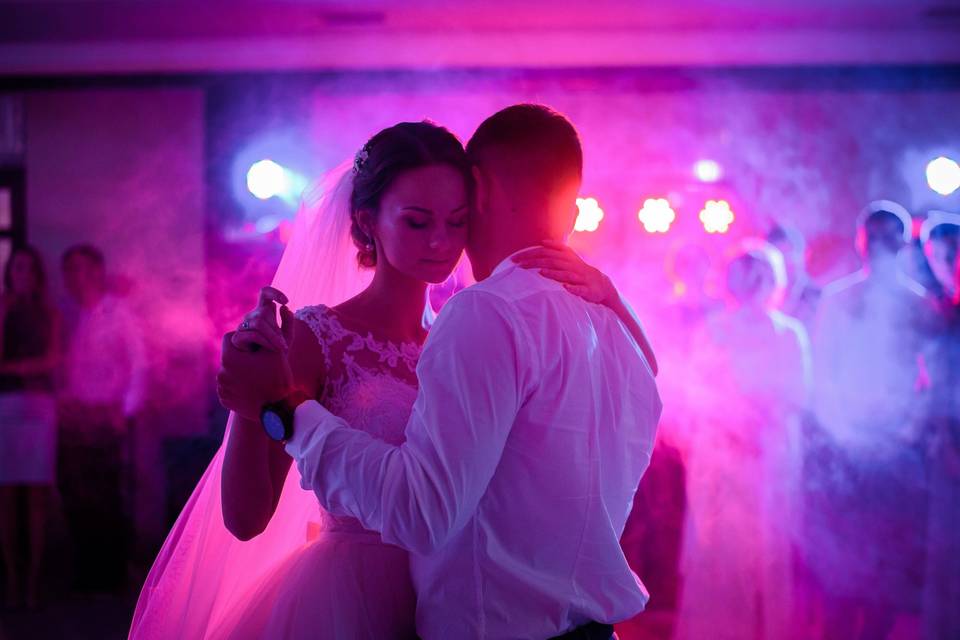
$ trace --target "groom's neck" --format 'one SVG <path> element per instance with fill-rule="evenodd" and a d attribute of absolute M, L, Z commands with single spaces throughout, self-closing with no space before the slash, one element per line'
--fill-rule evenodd
<path fill-rule="evenodd" d="M 544 239 L 550 238 L 542 231 L 533 231 L 518 233 L 512 231 L 509 235 L 501 235 L 492 242 L 475 262 L 474 276 L 478 281 L 490 276 L 497 266 L 510 256 L 524 249 L 540 245 Z"/>

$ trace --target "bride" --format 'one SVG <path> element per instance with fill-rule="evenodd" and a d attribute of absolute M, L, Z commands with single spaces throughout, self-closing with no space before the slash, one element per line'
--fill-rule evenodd
<path fill-rule="evenodd" d="M 246 316 L 238 331 L 225 337 L 241 348 L 260 347 L 285 351 L 294 378 L 332 412 L 387 441 L 399 444 L 417 393 L 416 365 L 432 311 L 425 303 L 428 283 L 445 282 L 457 265 L 467 240 L 472 180 L 470 164 L 459 140 L 443 127 L 425 122 L 401 123 L 375 134 L 352 162 L 330 173 L 314 195 L 308 193 L 271 288 L 264 288 L 258 308 Z M 268 438 L 261 427 L 232 414 L 225 439 L 166 540 L 141 592 L 130 631 L 130 638 L 263 638 L 382 639 L 415 637 L 415 595 L 409 578 L 407 552 L 382 542 L 378 533 L 364 530 L 356 520 L 324 513 L 313 494 L 299 487 L 299 475 L 280 443 Z M 653 363 L 649 345 L 607 278 L 562 245 L 551 244 L 522 255 L 517 261 L 563 283 L 573 293 L 615 309 Z M 274 302 L 279 302 L 283 331 L 277 327 Z M 288 306 L 324 301 L 291 313 Z"/>

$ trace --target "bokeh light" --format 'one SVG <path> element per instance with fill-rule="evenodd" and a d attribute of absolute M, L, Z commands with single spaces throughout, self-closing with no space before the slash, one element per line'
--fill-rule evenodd
<path fill-rule="evenodd" d="M 727 233 L 731 224 L 734 222 L 735 218 L 734 214 L 729 204 L 726 200 L 708 200 L 699 214 L 699 218 L 708 233 Z"/>
<path fill-rule="evenodd" d="M 267 215 L 257 219 L 254 225 L 256 232 L 262 234 L 266 234 L 275 230 L 283 219 L 278 216 Z"/>
<path fill-rule="evenodd" d="M 286 194 L 290 187 L 290 181 L 284 168 L 272 160 L 266 159 L 254 163 L 247 172 L 247 188 L 254 196 L 262 200 L 266 200 L 272 197 Z"/>
<path fill-rule="evenodd" d="M 647 232 L 652 233 L 667 233 L 671 225 L 676 219 L 676 213 L 665 198 L 649 198 L 645 200 L 643 205 L 638 213 L 638 217 Z"/>
<path fill-rule="evenodd" d="M 926 176 L 928 184 L 932 190 L 943 196 L 948 196 L 960 188 L 960 164 L 955 160 L 942 156 L 940 156 L 929 163 L 926 168 Z"/>
<path fill-rule="evenodd" d="M 586 231 L 591 232 L 596 231 L 605 214 L 597 201 L 594 197 L 587 197 L 585 198 L 577 198 L 576 202 L 578 209 L 578 215 L 575 224 L 575 231 L 580 232 Z"/>
<path fill-rule="evenodd" d="M 708 159 L 700 159 L 694 165 L 694 174 L 699 181 L 710 183 L 718 181 L 722 176 L 722 170 L 718 162 Z"/>

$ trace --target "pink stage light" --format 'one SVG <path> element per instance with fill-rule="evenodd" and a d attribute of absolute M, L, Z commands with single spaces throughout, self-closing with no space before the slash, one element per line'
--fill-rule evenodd
<path fill-rule="evenodd" d="M 282 220 L 277 227 L 277 232 L 281 243 L 286 244 L 290 241 L 293 231 L 293 222 L 289 220 Z"/>
<path fill-rule="evenodd" d="M 604 217 L 604 213 L 597 200 L 591 196 L 586 198 L 577 198 L 576 202 L 578 209 L 578 215 L 575 224 L 575 231 L 580 232 L 592 232 L 597 230 L 601 221 Z"/>
<path fill-rule="evenodd" d="M 676 214 L 666 198 L 647 198 L 638 213 L 638 217 L 647 232 L 652 233 L 667 233 L 673 223 L 676 219 Z"/>
<path fill-rule="evenodd" d="M 699 214 L 699 218 L 708 233 L 727 233 L 730 227 L 735 220 L 735 216 L 729 204 L 726 200 L 708 200 Z"/>

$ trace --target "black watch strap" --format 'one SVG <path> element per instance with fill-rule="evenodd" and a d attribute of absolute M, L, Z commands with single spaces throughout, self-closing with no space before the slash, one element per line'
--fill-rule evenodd
<path fill-rule="evenodd" d="M 294 412 L 299 405 L 311 397 L 303 391 L 294 391 L 278 401 L 264 406 L 261 411 L 261 423 L 266 433 L 271 439 L 282 442 L 290 439 L 293 434 L 293 428 Z"/>

